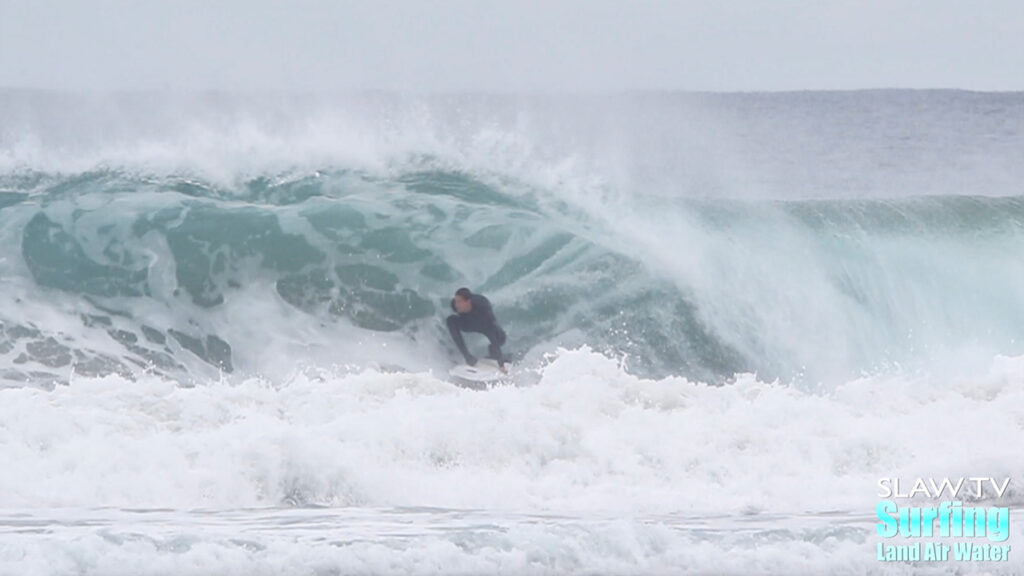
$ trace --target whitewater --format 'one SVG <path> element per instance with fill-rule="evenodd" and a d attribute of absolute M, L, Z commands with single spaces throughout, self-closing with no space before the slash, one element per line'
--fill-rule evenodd
<path fill-rule="evenodd" d="M 0 90 L 0 574 L 307 574 L 1018 573 L 1018 563 L 880 565 L 875 557 L 877 480 L 883 477 L 1009 477 L 1010 546 L 1024 546 L 1024 459 L 1024 188 L 1024 95 L 925 90 L 746 94 L 639 93 L 608 96 L 93 94 Z M 458 357 L 442 323 L 453 291 L 464 284 L 489 296 L 518 357 L 514 381 L 485 391 L 463 388 L 446 375 Z"/>

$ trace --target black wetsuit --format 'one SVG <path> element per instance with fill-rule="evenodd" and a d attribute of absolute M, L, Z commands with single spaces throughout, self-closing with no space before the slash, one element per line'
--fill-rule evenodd
<path fill-rule="evenodd" d="M 489 349 L 489 357 L 497 360 L 500 366 L 504 366 L 504 359 L 500 347 L 506 342 L 506 335 L 504 331 L 498 324 L 489 301 L 486 297 L 478 294 L 471 294 L 470 299 L 472 306 L 469 312 L 460 314 L 456 313 L 447 317 L 447 326 L 452 338 L 469 365 L 474 365 L 477 361 L 468 351 L 461 332 L 471 332 L 480 333 L 486 336 L 490 342 Z M 451 308 L 455 311 L 454 298 L 451 303 Z"/>

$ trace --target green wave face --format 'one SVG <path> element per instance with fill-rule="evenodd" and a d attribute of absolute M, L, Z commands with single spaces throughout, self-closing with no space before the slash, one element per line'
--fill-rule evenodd
<path fill-rule="evenodd" d="M 80 95 L 0 90 L 0 279 L 7 299 L 0 306 L 0 376 L 9 381 L 68 381 L 73 374 L 160 372 L 198 381 L 226 372 L 284 371 L 310 364 L 443 371 L 456 357 L 443 324 L 453 290 L 464 285 L 489 296 L 510 338 L 507 348 L 534 365 L 559 347 L 588 346 L 619 358 L 632 372 L 723 382 L 739 372 L 812 384 L 888 371 L 941 373 L 984 369 L 996 354 L 1024 354 L 1024 298 L 1021 95 L 934 91 L 886 91 L 774 94 L 644 94 L 609 96 L 301 96 L 128 94 Z"/>
<path fill-rule="evenodd" d="M 637 371 L 719 380 L 746 370 L 789 379 L 832 370 L 852 372 L 890 367 L 970 342 L 993 348 L 1012 347 L 1023 335 L 1024 266 L 1013 255 L 1024 249 L 1022 198 L 931 197 L 896 200 L 775 201 L 695 200 L 650 203 L 617 212 L 621 222 L 545 201 L 545 191 L 514 184 L 496 184 L 455 171 L 429 170 L 382 177 L 348 171 L 319 172 L 301 177 L 251 180 L 232 190 L 180 178 L 145 179 L 116 172 L 82 174 L 71 178 L 42 175 L 8 183 L 1 215 L 9 242 L 19 244 L 27 280 L 53 302 L 77 302 L 82 325 L 121 322 L 106 332 L 121 347 L 88 356 L 129 371 L 134 364 L 173 370 L 195 356 L 218 368 L 239 367 L 232 359 L 256 337 L 225 328 L 223 323 L 245 324 L 243 300 L 258 292 L 304 318 L 427 343 L 442 357 L 450 353 L 442 322 L 453 289 L 465 285 L 490 296 L 517 352 L 555 344 L 585 344 L 620 355 Z M 285 316 L 264 320 L 261 330 L 290 331 Z M 44 327 L 12 313 L 7 325 Z M 54 342 L 71 364 L 77 347 Z"/>

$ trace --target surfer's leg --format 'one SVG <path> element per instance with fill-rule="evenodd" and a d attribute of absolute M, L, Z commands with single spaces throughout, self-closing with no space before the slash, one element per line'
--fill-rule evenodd
<path fill-rule="evenodd" d="M 487 334 L 490 343 L 489 346 L 489 358 L 496 360 L 501 368 L 504 364 L 504 357 L 500 347 L 506 342 L 506 335 L 504 331 L 499 328 L 495 332 Z"/>
<path fill-rule="evenodd" d="M 461 354 L 462 353 L 468 364 L 474 365 L 476 360 L 469 352 L 467 348 L 462 334 L 459 315 L 453 314 L 447 317 L 446 323 L 450 334 Z"/>
<path fill-rule="evenodd" d="M 491 342 L 489 346 L 489 353 L 488 357 L 495 360 L 499 361 L 500 364 L 503 359 L 501 350 L 499 345 L 493 342 Z"/>

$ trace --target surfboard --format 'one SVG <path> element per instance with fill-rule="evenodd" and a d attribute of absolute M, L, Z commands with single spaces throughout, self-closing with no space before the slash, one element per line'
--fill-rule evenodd
<path fill-rule="evenodd" d="M 456 378 L 473 383 L 480 384 L 491 384 L 509 378 L 509 374 L 505 373 L 500 370 L 496 361 L 488 358 L 479 358 L 475 366 L 471 366 L 464 364 L 457 365 L 450 369 L 449 374 Z M 510 367 L 506 361 L 506 368 Z"/>

